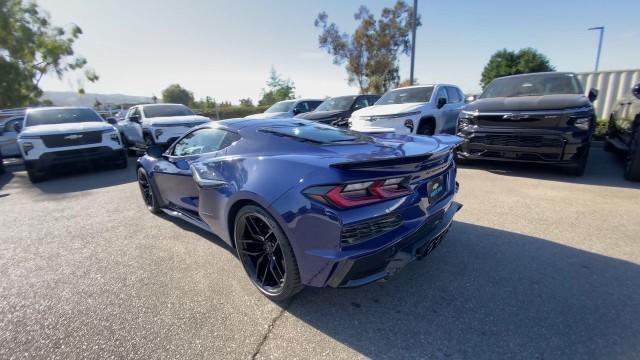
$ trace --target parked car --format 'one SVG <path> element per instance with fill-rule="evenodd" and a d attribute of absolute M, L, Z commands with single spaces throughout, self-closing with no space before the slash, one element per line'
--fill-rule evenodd
<path fill-rule="evenodd" d="M 344 96 L 334 97 L 327 99 L 323 102 L 313 111 L 298 115 L 295 117 L 305 119 L 340 127 L 348 127 L 348 121 L 352 113 L 357 110 L 373 105 L 380 97 L 379 95 L 351 95 L 349 96 Z"/>
<path fill-rule="evenodd" d="M 477 100 L 465 106 L 458 120 L 458 135 L 465 138 L 457 153 L 459 161 L 479 159 L 526 162 L 552 164 L 560 166 L 569 174 L 578 176 L 583 174 L 586 165 L 595 125 L 595 114 L 591 103 L 597 98 L 597 90 L 591 89 L 586 97 L 582 85 L 574 73 L 547 72 L 516 75 L 498 78 L 491 82 Z"/>
<path fill-rule="evenodd" d="M 191 128 L 205 123 L 211 121 L 209 118 L 195 114 L 189 107 L 179 104 L 144 104 L 131 107 L 126 114 L 125 119 L 118 122 L 118 128 L 122 135 L 126 147 L 130 152 L 137 151 L 143 151 L 150 145 L 156 144 L 165 148 L 172 144 L 175 140 Z"/>
<path fill-rule="evenodd" d="M 354 112 L 349 120 L 351 129 L 363 132 L 379 132 L 385 129 L 390 129 L 401 134 L 409 134 L 430 135 L 442 133 L 454 133 L 458 114 L 464 105 L 464 96 L 462 92 L 457 86 L 446 84 L 436 84 L 434 85 L 423 85 L 400 88 L 388 91 L 372 106 Z"/>
<path fill-rule="evenodd" d="M 291 118 L 297 115 L 309 112 L 315 110 L 323 101 L 319 99 L 297 99 L 293 100 L 287 100 L 278 102 L 271 106 L 263 113 L 249 115 L 245 118 L 263 119 Z"/>
<path fill-rule="evenodd" d="M 252 282 L 264 295 L 273 300 L 286 300 L 306 285 L 321 287 L 351 287 L 363 285 L 389 276 L 417 257 L 425 256 L 442 240 L 461 205 L 453 201 L 457 186 L 452 150 L 460 141 L 459 137 L 448 135 L 429 137 L 388 134 L 376 137 L 300 119 L 257 120 L 231 119 L 208 124 L 191 130 L 177 141 L 164 153 L 155 145 L 138 160 L 138 181 L 146 207 L 153 213 L 162 212 L 185 220 L 201 228 L 215 233 L 237 251 L 240 260 Z"/>
<path fill-rule="evenodd" d="M 2 153 L 4 157 L 20 157 L 20 151 L 17 144 L 17 137 L 16 124 L 21 124 L 24 118 L 21 116 L 9 118 L 0 122 L 0 148 Z"/>
<path fill-rule="evenodd" d="M 605 150 L 610 151 L 615 150 L 623 152 L 626 157 L 626 161 L 624 175 L 626 179 L 631 180 L 640 181 L 640 82 L 631 88 L 631 93 L 619 100 L 612 113 L 609 120 L 608 129 L 605 144 Z"/>
<path fill-rule="evenodd" d="M 22 124 L 16 124 L 16 130 L 19 134 L 17 140 L 29 178 L 33 182 L 42 181 L 48 174 L 49 170 L 60 165 L 83 162 L 100 162 L 112 164 L 119 168 L 125 168 L 127 164 L 127 159 L 118 130 L 112 125 L 103 120 L 93 109 L 82 107 L 49 107 L 28 109 Z"/>

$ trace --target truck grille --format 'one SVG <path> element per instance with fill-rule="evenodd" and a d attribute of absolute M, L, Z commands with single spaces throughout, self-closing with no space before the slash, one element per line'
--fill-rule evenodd
<path fill-rule="evenodd" d="M 64 147 L 83 145 L 94 144 L 102 142 L 102 135 L 103 131 L 90 131 L 88 132 L 83 132 L 63 134 L 45 135 L 41 136 L 42 141 L 44 142 L 45 146 L 49 148 Z"/>
<path fill-rule="evenodd" d="M 343 245 L 350 245 L 358 243 L 382 234 L 391 230 L 401 225 L 402 221 L 401 215 L 387 215 L 371 220 L 343 227 L 342 232 L 341 241 Z"/>
<path fill-rule="evenodd" d="M 563 147 L 563 143 L 562 138 L 537 135 L 484 135 L 482 136 L 475 136 L 470 139 L 470 144 L 480 144 L 493 146 L 514 147 L 532 147 L 536 148 L 543 147 Z"/>

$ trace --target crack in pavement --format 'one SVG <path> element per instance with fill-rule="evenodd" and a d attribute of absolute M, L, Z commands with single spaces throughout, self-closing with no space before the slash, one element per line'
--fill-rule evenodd
<path fill-rule="evenodd" d="M 251 357 L 252 360 L 256 359 L 262 349 L 273 329 L 278 320 L 283 316 L 285 312 L 291 304 L 294 299 L 291 299 L 283 306 L 277 315 L 273 318 L 268 327 L 267 330 L 256 347 Z"/>

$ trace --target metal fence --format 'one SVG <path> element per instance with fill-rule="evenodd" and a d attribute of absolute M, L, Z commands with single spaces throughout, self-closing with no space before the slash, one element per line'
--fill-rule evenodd
<path fill-rule="evenodd" d="M 599 119 L 606 120 L 618 101 L 623 97 L 629 95 L 632 86 L 640 81 L 640 68 L 633 70 L 603 71 L 579 73 L 576 74 L 582 83 L 587 92 L 591 88 L 596 88 L 599 92 L 598 97 L 594 104 L 597 115 Z"/>

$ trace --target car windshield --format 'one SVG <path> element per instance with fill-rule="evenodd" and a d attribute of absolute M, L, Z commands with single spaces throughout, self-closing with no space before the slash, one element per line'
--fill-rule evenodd
<path fill-rule="evenodd" d="M 384 94 L 375 104 L 376 105 L 401 104 L 408 103 L 414 103 L 429 102 L 434 89 L 434 87 L 431 86 L 427 87 L 403 88 L 390 91 Z"/>
<path fill-rule="evenodd" d="M 271 113 L 286 112 L 290 111 L 293 106 L 295 102 L 296 101 L 282 101 L 277 103 L 276 103 L 270 107 L 264 112 L 267 113 Z"/>
<path fill-rule="evenodd" d="M 336 97 L 327 99 L 318 106 L 315 111 L 344 111 L 350 109 L 353 103 L 357 96 L 343 96 L 341 97 Z"/>
<path fill-rule="evenodd" d="M 187 107 L 183 105 L 160 105 L 144 106 L 143 111 L 146 118 L 164 117 L 185 116 L 194 115 L 193 111 Z"/>
<path fill-rule="evenodd" d="M 528 75 L 508 77 L 495 79 L 489 84 L 480 97 L 481 98 L 510 97 L 533 96 L 560 94 L 582 94 L 582 89 L 580 84 L 574 74 L 531 74 Z"/>
<path fill-rule="evenodd" d="M 66 108 L 62 109 L 45 109 L 29 112 L 26 117 L 25 124 L 26 127 L 31 126 L 55 124 L 80 123 L 85 122 L 103 122 L 104 120 L 93 110 L 86 108 Z"/>
<path fill-rule="evenodd" d="M 299 123 L 295 125 L 277 126 L 273 126 L 267 129 L 262 129 L 261 131 L 279 136 L 292 138 L 300 141 L 321 144 L 330 144 L 343 143 L 347 144 L 360 143 L 369 143 L 374 142 L 372 138 L 363 134 L 318 123 L 314 124 Z"/>

